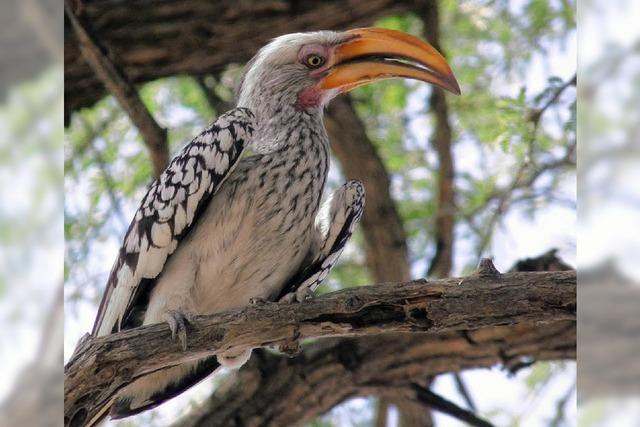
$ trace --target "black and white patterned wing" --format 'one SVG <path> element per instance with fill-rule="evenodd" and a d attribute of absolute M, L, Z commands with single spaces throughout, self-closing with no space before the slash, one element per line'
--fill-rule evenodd
<path fill-rule="evenodd" d="M 180 241 L 188 232 L 200 213 L 235 167 L 252 134 L 254 127 L 254 115 L 246 108 L 237 108 L 221 116 L 210 126 L 188 143 L 170 163 L 165 170 L 152 184 L 144 197 L 126 234 L 123 243 L 111 272 L 95 322 L 93 330 L 93 335 L 104 335 L 118 331 L 140 295 L 147 295 L 156 278 L 162 271 L 167 259 L 176 249 Z"/>
<path fill-rule="evenodd" d="M 352 234 L 363 213 L 365 200 L 365 194 L 364 187 L 360 181 L 351 180 L 338 189 L 325 204 L 318 215 L 316 225 L 321 236 L 321 245 L 311 262 L 302 268 L 300 272 L 293 277 L 282 290 L 277 300 L 292 302 L 296 301 L 300 302 L 312 294 L 326 277 L 337 262 L 348 240 Z"/>

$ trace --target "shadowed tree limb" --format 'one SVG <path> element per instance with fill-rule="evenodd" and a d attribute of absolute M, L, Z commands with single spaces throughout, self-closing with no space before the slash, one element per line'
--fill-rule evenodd
<path fill-rule="evenodd" d="M 539 107 L 535 108 L 530 111 L 528 119 L 533 123 L 534 127 L 533 138 L 535 138 L 535 132 L 539 126 L 542 116 L 552 105 L 556 103 L 562 94 L 570 87 L 575 87 L 577 84 L 577 73 L 561 85 L 557 87 L 547 101 Z"/>
<path fill-rule="evenodd" d="M 433 115 L 435 120 L 435 126 L 430 141 L 435 150 L 438 160 L 438 170 L 437 179 L 438 187 L 434 231 L 436 247 L 427 271 L 428 276 L 441 278 L 450 276 L 453 267 L 454 257 L 456 201 L 455 174 L 455 164 L 452 149 L 453 139 L 448 107 L 445 93 L 441 88 L 433 87 L 429 101 L 430 111 Z M 446 56 L 440 41 L 440 13 L 438 0 L 421 0 L 417 6 L 419 15 L 423 18 L 424 26 L 424 36 L 436 49 Z M 454 373 L 454 378 L 459 391 L 467 402 L 470 408 L 474 409 L 473 402 L 459 373 Z M 431 393 L 427 388 L 423 388 L 425 394 Z"/>
<path fill-rule="evenodd" d="M 377 336 L 381 334 L 410 332 L 453 333 L 464 335 L 467 343 L 477 342 L 476 331 L 498 326 L 537 323 L 542 331 L 558 322 L 575 321 L 575 272 L 529 273 L 513 273 L 487 276 L 480 270 L 471 276 L 427 282 L 419 280 L 402 283 L 373 285 L 331 293 L 301 304 L 271 303 L 213 315 L 198 317 L 190 324 L 188 350 L 182 351 L 180 343 L 172 341 L 168 326 L 161 324 L 133 329 L 102 337 L 84 339 L 65 368 L 65 425 L 82 425 L 81 419 L 90 419 L 101 406 L 123 387 L 137 378 L 160 369 L 233 349 L 272 346 L 294 340 L 325 337 Z M 553 341 L 543 340 L 536 352 L 536 358 L 545 359 L 551 354 L 557 355 L 558 347 L 545 348 Z M 503 348 L 497 355 L 507 366 L 520 358 L 512 348 Z M 452 371 L 448 353 L 455 351 L 452 346 L 438 365 L 443 372 Z M 573 346 L 569 343 L 569 352 L 574 352 Z M 567 351 L 566 342 L 562 348 Z"/>
<path fill-rule="evenodd" d="M 485 420 L 478 417 L 472 412 L 459 407 L 458 405 L 434 393 L 429 389 L 413 382 L 411 386 L 416 395 L 416 399 L 420 402 L 432 408 L 465 422 L 470 425 L 476 427 L 493 427 L 493 425 Z"/>
<path fill-rule="evenodd" d="M 566 263 L 557 255 L 558 249 L 556 248 L 552 248 L 544 253 L 535 257 L 530 257 L 518 261 L 508 270 L 510 272 L 541 271 L 563 271 L 574 270 L 571 266 Z"/>
<path fill-rule="evenodd" d="M 141 84 L 163 77 L 179 75 L 203 75 L 219 72 L 232 63 L 244 64 L 270 39 L 283 34 L 303 31 L 324 30 L 340 30 L 373 24 L 376 19 L 408 11 L 412 5 L 410 0 L 328 0 L 308 1 L 276 0 L 255 2 L 231 0 L 184 0 L 180 1 L 154 0 L 135 0 L 127 2 L 106 0 L 93 0 L 86 3 L 86 13 L 100 39 L 118 53 L 121 67 L 134 84 Z M 66 27 L 64 40 L 65 78 L 65 123 L 73 111 L 92 105 L 105 95 L 105 90 L 79 52 L 78 39 L 70 27 Z"/>
<path fill-rule="evenodd" d="M 543 326 L 528 323 L 517 325 L 480 328 L 472 331 L 431 334 L 415 333 L 387 334 L 371 337 L 320 340 L 305 346 L 303 352 L 294 359 L 259 350 L 243 368 L 227 377 L 208 400 L 194 409 L 184 418 L 175 423 L 172 427 L 228 427 L 289 426 L 304 425 L 342 402 L 357 396 L 376 396 L 413 398 L 412 394 L 402 393 L 399 389 L 408 390 L 417 379 L 474 368 L 488 368 L 502 363 L 506 368 L 520 360 L 554 360 L 575 358 L 575 321 L 548 322 Z"/>
<path fill-rule="evenodd" d="M 472 412 L 476 412 L 477 410 L 476 406 L 460 373 L 454 373 L 453 376 L 456 387 L 456 389 L 465 401 L 468 407 Z"/>
<path fill-rule="evenodd" d="M 149 151 L 155 176 L 159 176 L 165 168 L 169 159 L 169 154 L 166 129 L 159 126 L 140 98 L 138 92 L 107 48 L 102 44 L 94 33 L 84 11 L 84 3 L 80 0 L 65 0 L 65 14 L 71 25 L 79 42 L 79 48 L 84 59 L 105 87 L 117 100 L 141 134 L 143 140 Z"/>
<path fill-rule="evenodd" d="M 205 97 L 209 106 L 215 113 L 218 116 L 231 109 L 235 106 L 232 102 L 228 102 L 224 100 L 215 92 L 214 88 L 209 86 L 206 81 L 204 76 L 197 76 L 194 78 L 196 83 Z M 218 79 L 216 79 L 212 76 L 215 80 L 215 82 L 218 82 Z"/>
<path fill-rule="evenodd" d="M 228 377 L 209 400 L 178 422 L 172 427 L 219 426 L 265 426 L 298 425 L 312 420 L 338 404 L 352 397 L 374 395 L 413 398 L 399 392 L 398 388 L 409 389 L 416 379 L 472 368 L 487 367 L 500 363 L 508 370 L 529 360 L 552 360 L 575 358 L 575 320 L 537 324 L 527 324 L 481 328 L 472 331 L 432 334 L 387 334 L 356 339 L 331 339 L 319 341 L 306 346 L 303 353 L 292 359 L 260 351 L 236 374 Z M 475 276 L 487 279 L 501 277 L 490 261 L 483 261 Z"/>

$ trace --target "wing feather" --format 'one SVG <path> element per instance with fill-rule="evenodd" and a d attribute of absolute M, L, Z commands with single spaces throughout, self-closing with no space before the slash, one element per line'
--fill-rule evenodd
<path fill-rule="evenodd" d="M 111 271 L 93 329 L 93 335 L 105 335 L 119 330 L 130 314 L 134 305 L 140 296 L 149 292 L 154 283 L 154 279 L 161 273 L 167 259 L 176 249 L 180 241 L 189 231 L 203 209 L 235 167 L 252 134 L 254 127 L 254 116 L 247 108 L 237 108 L 223 115 L 188 144 L 172 160 L 165 170 L 152 184 L 145 195 L 126 234 L 118 256 Z"/>
<path fill-rule="evenodd" d="M 350 180 L 341 187 L 324 206 L 318 216 L 318 230 L 321 235 L 320 247 L 307 264 L 301 266 L 299 272 L 290 279 L 278 295 L 277 300 L 291 301 L 295 300 L 299 301 L 314 292 L 336 264 L 347 242 L 351 236 L 362 215 L 364 209 L 365 195 L 364 187 L 360 181 Z"/>

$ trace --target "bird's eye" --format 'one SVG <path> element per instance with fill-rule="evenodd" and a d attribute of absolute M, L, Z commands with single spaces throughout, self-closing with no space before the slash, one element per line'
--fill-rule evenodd
<path fill-rule="evenodd" d="M 310 68 L 317 68 L 323 65 L 325 61 L 325 60 L 322 56 L 315 54 L 311 54 L 305 58 L 305 65 L 309 67 Z"/>

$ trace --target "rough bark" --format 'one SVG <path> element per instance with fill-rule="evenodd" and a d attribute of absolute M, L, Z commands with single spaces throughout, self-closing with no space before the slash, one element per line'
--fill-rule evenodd
<path fill-rule="evenodd" d="M 474 368 L 491 367 L 501 363 L 507 368 L 523 360 L 555 360 L 575 358 L 575 321 L 550 321 L 543 326 L 527 323 L 515 325 L 480 328 L 476 330 L 435 334 L 388 334 L 383 336 L 354 339 L 325 340 L 308 345 L 302 354 L 293 359 L 260 351 L 235 375 L 229 377 L 203 405 L 194 409 L 183 419 L 175 423 L 173 427 L 222 427 L 293 426 L 309 422 L 338 404 L 352 397 L 373 395 L 412 399 L 414 395 L 398 391 L 418 379 Z"/>
<path fill-rule="evenodd" d="M 190 324 L 188 351 L 182 351 L 180 343 L 171 341 L 169 328 L 163 324 L 129 330 L 99 338 L 89 338 L 83 341 L 65 368 L 65 425 L 81 425 L 117 391 L 136 378 L 159 369 L 232 349 L 266 347 L 309 338 L 368 336 L 389 333 L 417 332 L 442 333 L 469 331 L 497 326 L 536 323 L 542 329 L 558 322 L 575 320 L 575 272 L 497 274 L 483 267 L 475 274 L 462 279 L 456 278 L 428 282 L 421 280 L 402 283 L 375 285 L 332 293 L 301 304 L 266 304 L 198 318 Z M 448 354 L 441 366 L 452 366 Z M 554 350 L 545 347 L 545 352 Z"/>
<path fill-rule="evenodd" d="M 376 18 L 409 10 L 410 0 L 323 0 L 319 1 L 269 0 L 259 2 L 231 0 L 134 0 L 125 2 L 117 0 L 94 0 L 86 4 L 86 13 L 98 36 L 120 59 L 124 72 L 136 85 L 162 77 L 184 74 L 201 75 L 218 72 L 231 63 L 244 63 L 271 38 L 286 33 L 324 29 L 343 29 L 372 24 Z M 77 39 L 65 19 L 64 63 L 65 67 L 65 116 L 82 107 L 90 106 L 105 95 L 105 89 L 79 53 Z"/>

